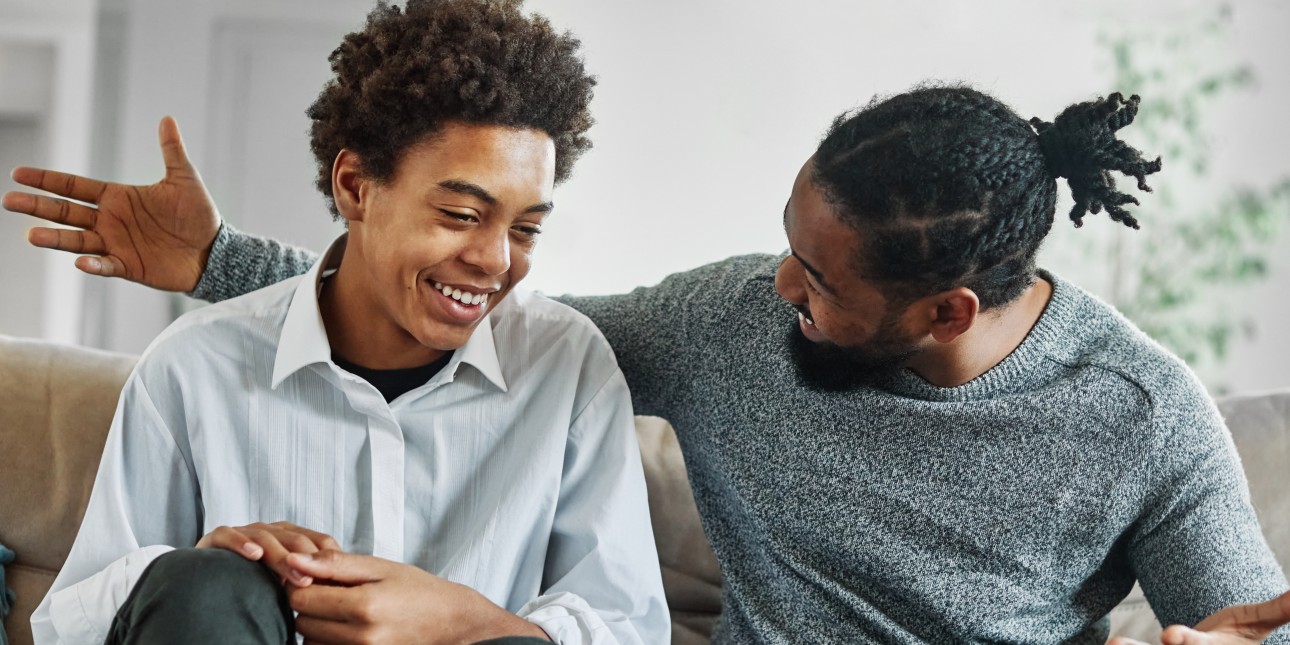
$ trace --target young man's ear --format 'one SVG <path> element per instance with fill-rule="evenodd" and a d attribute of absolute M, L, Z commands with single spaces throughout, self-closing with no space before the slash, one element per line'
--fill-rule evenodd
<path fill-rule="evenodd" d="M 363 221 L 367 194 L 367 183 L 363 177 L 358 155 L 347 149 L 342 149 L 338 154 L 333 164 L 332 175 L 332 195 L 339 215 L 350 223 Z"/>
<path fill-rule="evenodd" d="M 959 287 L 935 295 L 926 299 L 926 318 L 930 334 L 936 342 L 946 343 L 951 342 L 969 330 L 975 323 L 979 310 L 979 299 L 973 291 L 965 287 Z"/>

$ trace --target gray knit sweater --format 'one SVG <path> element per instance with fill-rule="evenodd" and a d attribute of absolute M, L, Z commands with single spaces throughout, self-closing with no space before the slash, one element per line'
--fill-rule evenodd
<path fill-rule="evenodd" d="M 1257 525 L 1234 446 L 1211 400 L 1188 369 L 1102 302 L 1054 275 L 1052 300 L 1026 340 L 1002 363 L 966 385 L 945 390 L 904 371 L 876 387 L 841 393 L 809 390 L 798 379 L 784 342 L 797 313 L 775 295 L 772 283 L 779 257 L 759 255 L 731 258 L 619 296 L 564 298 L 598 324 L 614 348 L 633 393 L 637 413 L 666 417 L 677 430 L 704 527 L 725 575 L 724 608 L 714 643 L 860 643 L 1044 642 L 1103 643 L 1108 631 L 1107 614 L 1139 580 L 1162 623 L 1193 624 L 1226 605 L 1269 600 L 1288 586 Z M 223 228 L 194 296 L 211 300 L 231 297 L 305 271 L 315 256 Z M 1290 643 L 1285 628 L 1269 642 Z"/>

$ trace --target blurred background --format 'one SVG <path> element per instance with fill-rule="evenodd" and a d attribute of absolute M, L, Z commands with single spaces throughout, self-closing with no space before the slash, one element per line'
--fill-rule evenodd
<path fill-rule="evenodd" d="M 546 228 L 527 286 L 550 293 L 613 293 L 656 282 L 666 275 L 735 254 L 784 250 L 781 213 L 794 177 L 834 115 L 881 95 L 898 93 L 923 80 L 966 81 L 1001 98 L 1025 117 L 1051 118 L 1067 105 L 1119 90 L 1144 96 L 1140 121 L 1123 132 L 1132 145 L 1164 158 L 1164 172 L 1150 179 L 1156 194 L 1142 196 L 1139 232 L 1094 215 L 1077 231 L 1064 216 L 1070 204 L 1066 189 L 1042 264 L 1110 301 L 1196 369 L 1213 393 L 1290 387 L 1290 336 L 1282 331 L 1290 311 L 1290 134 L 1283 115 L 1290 102 L 1290 4 L 1282 0 L 1037 2 L 1033 0 L 927 0 L 905 3 L 846 0 L 805 0 L 801 2 L 530 0 L 527 6 L 583 39 L 588 67 L 597 75 L 595 146 L 556 194 L 557 211 Z M 162 115 L 173 114 L 224 218 L 240 228 L 320 250 L 339 232 L 314 189 L 304 112 L 330 75 L 326 58 L 345 33 L 359 28 L 373 3 L 363 0 L 0 0 L 0 168 L 31 164 L 128 183 L 152 183 L 163 173 L 155 132 Z M 0 333 L 137 353 L 189 304 L 184 297 L 78 274 L 69 256 L 28 247 L 24 235 L 36 220 L 0 211 Z M 4 172 L 0 192 L 16 188 Z"/>

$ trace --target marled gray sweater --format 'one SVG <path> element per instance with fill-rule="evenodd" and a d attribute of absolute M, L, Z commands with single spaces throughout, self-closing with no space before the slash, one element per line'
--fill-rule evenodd
<path fill-rule="evenodd" d="M 630 385 L 637 413 L 666 417 L 677 429 L 700 513 L 725 577 L 724 612 L 714 643 L 799 643 L 1104 642 L 1108 628 L 1105 617 L 1138 579 L 1162 622 L 1192 624 L 1226 605 L 1268 600 L 1287 588 L 1286 580 L 1261 535 L 1233 443 L 1210 399 L 1190 371 L 1106 305 L 1054 275 L 1052 301 L 1025 341 L 998 366 L 964 386 L 943 390 L 906 371 L 878 387 L 843 393 L 812 391 L 801 386 L 784 343 L 797 315 L 771 288 L 778 257 L 761 255 L 731 258 L 619 296 L 564 298 L 595 321 L 609 339 Z M 211 300 L 227 298 L 306 271 L 314 255 L 225 229 L 221 230 L 196 296 Z M 1284 628 L 1269 642 L 1290 643 Z"/>

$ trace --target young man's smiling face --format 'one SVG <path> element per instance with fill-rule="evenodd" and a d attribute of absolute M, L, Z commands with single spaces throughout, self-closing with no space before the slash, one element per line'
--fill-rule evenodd
<path fill-rule="evenodd" d="M 362 347 L 346 358 L 372 368 L 404 367 L 424 363 L 464 345 L 479 322 L 528 274 L 533 251 L 545 217 L 551 211 L 555 168 L 555 146 L 543 131 L 453 122 L 404 152 L 391 179 L 382 182 L 363 177 L 359 158 L 343 151 L 332 174 L 338 209 L 349 225 L 349 241 L 338 277 L 344 278 L 342 314 L 347 321 L 361 315 L 364 338 L 346 338 Z"/>
<path fill-rule="evenodd" d="M 836 380 L 839 387 L 855 378 L 864 381 L 869 375 L 859 373 L 885 370 L 901 366 L 919 350 L 917 345 L 902 323 L 903 307 L 890 301 L 873 283 L 863 278 L 855 269 L 861 242 L 859 234 L 850 226 L 838 219 L 824 194 L 811 180 L 812 163 L 808 161 L 800 171 L 784 213 L 784 222 L 791 253 L 781 264 L 775 282 L 778 294 L 799 311 L 799 332 L 791 335 L 796 357 L 807 379 Z"/>

